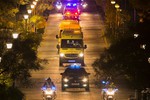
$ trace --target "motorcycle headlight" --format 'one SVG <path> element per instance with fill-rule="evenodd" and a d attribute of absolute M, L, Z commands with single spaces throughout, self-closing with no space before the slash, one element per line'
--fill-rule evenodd
<path fill-rule="evenodd" d="M 85 54 L 81 53 L 80 52 L 79 57 L 83 57 L 84 55 Z"/>
<path fill-rule="evenodd" d="M 85 77 L 81 80 L 84 82 L 87 82 L 88 80 L 89 79 Z"/>
<path fill-rule="evenodd" d="M 115 92 L 113 91 L 107 91 L 107 93 L 106 91 L 107 95 L 114 95 Z"/>
<path fill-rule="evenodd" d="M 62 5 L 58 4 L 60 5 L 56 5 L 57 9 L 61 9 Z"/>
<path fill-rule="evenodd" d="M 63 82 L 67 82 L 70 81 L 66 78 L 62 79 L 65 81 Z"/>
<path fill-rule="evenodd" d="M 53 94 L 53 91 L 52 90 L 48 91 L 46 89 L 45 94 Z"/>
<path fill-rule="evenodd" d="M 62 53 L 60 53 L 60 57 L 64 57 L 64 54 Z"/>

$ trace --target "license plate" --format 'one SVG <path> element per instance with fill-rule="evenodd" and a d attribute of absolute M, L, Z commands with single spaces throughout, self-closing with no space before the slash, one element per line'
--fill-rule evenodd
<path fill-rule="evenodd" d="M 79 83 L 72 83 L 72 85 L 79 85 Z"/>
<path fill-rule="evenodd" d="M 75 62 L 75 60 L 68 60 L 68 62 Z"/>

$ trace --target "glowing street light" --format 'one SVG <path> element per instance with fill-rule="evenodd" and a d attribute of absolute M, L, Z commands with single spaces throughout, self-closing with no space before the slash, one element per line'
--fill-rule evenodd
<path fill-rule="evenodd" d="M 142 44 L 141 46 L 140 44 L 140 48 L 145 49 L 146 48 L 146 44 Z"/>
<path fill-rule="evenodd" d="M 119 4 L 115 4 L 115 8 L 118 9 L 120 8 L 120 5 Z"/>
<path fill-rule="evenodd" d="M 33 10 L 29 9 L 27 10 L 28 14 L 31 14 L 33 12 L 31 11 Z"/>
<path fill-rule="evenodd" d="M 28 13 L 27 15 L 26 13 L 24 16 L 24 19 L 28 19 L 29 17 Z"/>
<path fill-rule="evenodd" d="M 33 1 L 33 4 L 36 5 L 38 3 L 35 1 Z"/>
<path fill-rule="evenodd" d="M 34 0 L 37 2 L 39 0 Z"/>
<path fill-rule="evenodd" d="M 11 49 L 13 45 L 12 43 L 6 43 L 6 45 L 7 49 Z"/>
<path fill-rule="evenodd" d="M 35 6 L 34 4 L 33 4 L 30 5 L 33 10 Z"/>
<path fill-rule="evenodd" d="M 140 34 L 134 34 L 134 38 L 137 38 L 139 35 Z"/>
<path fill-rule="evenodd" d="M 12 34 L 13 38 L 13 39 L 17 39 L 19 35 L 19 33 L 14 33 Z"/>
<path fill-rule="evenodd" d="M 111 4 L 115 4 L 116 3 L 115 0 L 111 0 Z"/>

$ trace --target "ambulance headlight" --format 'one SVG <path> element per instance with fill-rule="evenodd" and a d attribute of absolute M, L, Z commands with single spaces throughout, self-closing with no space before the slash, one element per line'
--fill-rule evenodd
<path fill-rule="evenodd" d="M 64 57 L 64 54 L 62 53 L 60 53 L 60 57 Z"/>
<path fill-rule="evenodd" d="M 85 54 L 81 53 L 80 52 L 79 57 L 83 57 L 84 55 Z"/>
<path fill-rule="evenodd" d="M 67 82 L 70 81 L 66 78 L 62 79 L 65 81 L 63 82 Z"/>
<path fill-rule="evenodd" d="M 82 80 L 83 82 L 87 82 L 88 80 L 85 76 Z"/>

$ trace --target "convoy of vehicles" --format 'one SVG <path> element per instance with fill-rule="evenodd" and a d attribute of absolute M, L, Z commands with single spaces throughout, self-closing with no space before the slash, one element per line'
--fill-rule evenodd
<path fill-rule="evenodd" d="M 79 6 L 84 6 L 84 8 L 88 5 L 84 3 L 80 0 L 73 1 L 69 0 L 60 0 L 56 2 L 55 3 L 55 7 L 56 7 L 58 11 L 62 11 L 63 16 L 63 20 L 60 22 L 59 27 L 59 32 L 56 36 L 57 40 L 58 38 L 57 50 L 58 48 L 59 60 L 59 66 L 63 66 L 63 63 L 67 63 L 71 64 L 66 68 L 64 73 L 61 73 L 62 77 L 62 91 L 64 91 L 68 88 L 85 88 L 86 91 L 89 91 L 89 77 L 90 73 L 87 73 L 85 69 L 82 67 L 80 67 L 85 65 L 84 60 L 84 49 L 88 48 L 86 47 L 88 46 L 84 44 L 83 35 L 83 31 L 82 33 L 81 27 L 79 23 L 79 17 L 81 13 L 80 9 L 81 7 Z M 56 97 L 56 90 L 55 89 L 42 87 L 43 95 L 43 100 L 54 100 Z M 79 65 L 77 64 L 78 62 L 79 64 Z"/>
<path fill-rule="evenodd" d="M 61 81 L 62 80 L 61 84 L 62 82 L 62 91 L 64 91 L 68 88 L 85 88 L 86 91 L 89 91 L 89 77 L 90 73 L 87 73 L 85 69 L 79 65 L 77 64 L 73 64 L 71 65 L 65 69 L 64 73 L 61 73 L 62 77 Z"/>

